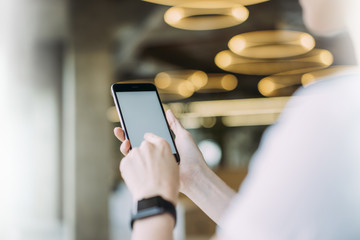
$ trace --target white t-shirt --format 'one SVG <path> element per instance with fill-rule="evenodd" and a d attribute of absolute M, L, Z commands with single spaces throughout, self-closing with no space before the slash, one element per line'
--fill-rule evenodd
<path fill-rule="evenodd" d="M 273 239 L 277 240 L 288 239 L 360 239 L 360 73 L 348 73 L 340 76 L 335 76 L 318 82 L 297 92 L 290 101 L 277 123 L 268 129 L 264 136 L 257 152 L 252 159 L 248 175 L 231 204 L 221 223 L 222 228 L 218 228 L 217 232 L 221 239 Z"/>

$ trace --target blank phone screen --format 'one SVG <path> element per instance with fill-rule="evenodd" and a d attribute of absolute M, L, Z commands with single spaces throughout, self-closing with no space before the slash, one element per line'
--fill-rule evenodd
<path fill-rule="evenodd" d="M 155 91 L 132 91 L 130 92 L 116 92 L 117 97 L 124 124 L 132 147 L 139 147 L 144 138 L 144 133 L 152 133 L 165 139 L 170 145 L 173 153 L 175 154 L 176 152 L 162 109 L 161 104 L 158 99 L 157 95 Z"/>

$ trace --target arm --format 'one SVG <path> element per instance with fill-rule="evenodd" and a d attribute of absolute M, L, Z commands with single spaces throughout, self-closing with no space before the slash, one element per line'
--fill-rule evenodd
<path fill-rule="evenodd" d="M 219 225 L 221 217 L 225 211 L 228 207 L 232 199 L 235 195 L 235 191 L 232 189 L 209 168 L 206 165 L 202 170 L 195 174 L 191 182 L 181 190 L 187 196 L 204 212 L 215 222 Z"/>
<path fill-rule="evenodd" d="M 173 238 L 174 221 L 172 217 L 168 214 L 161 214 L 163 215 L 159 215 L 144 219 L 135 221 L 132 236 L 132 240 L 141 240 L 146 239 L 150 240 L 154 239 L 159 240 L 169 240 Z"/>
<path fill-rule="evenodd" d="M 167 111 L 167 118 L 170 126 L 176 137 L 175 141 L 180 155 L 180 191 L 186 195 L 196 204 L 214 221 L 218 223 L 221 216 L 235 194 L 235 192 L 222 181 L 207 165 L 204 160 L 202 155 L 190 133 L 184 129 L 180 123 L 172 113 L 171 111 Z M 125 139 L 123 131 L 119 128 L 115 128 L 114 132 L 119 140 L 123 141 L 120 150 L 124 155 L 128 154 L 130 143 Z"/>
<path fill-rule="evenodd" d="M 144 140 L 139 148 L 134 148 L 127 156 L 123 158 L 120 164 L 120 171 L 124 180 L 130 191 L 135 204 L 141 199 L 153 197 L 158 195 L 176 205 L 179 188 L 179 167 L 172 154 L 169 144 L 163 139 L 152 134 L 146 134 Z M 148 217 L 134 221 L 132 238 L 133 240 L 148 239 L 157 239 L 161 240 L 172 239 L 172 234 L 175 223 L 174 218 L 168 213 L 161 213 L 163 214 Z"/>

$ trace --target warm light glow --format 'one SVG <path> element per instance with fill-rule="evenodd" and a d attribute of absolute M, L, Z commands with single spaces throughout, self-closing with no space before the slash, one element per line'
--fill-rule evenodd
<path fill-rule="evenodd" d="M 228 44 L 231 51 L 239 55 L 244 57 L 257 58 L 277 58 L 292 57 L 307 53 L 314 48 L 315 44 L 314 38 L 310 35 L 306 33 L 293 31 L 281 30 L 274 30 L 270 31 L 262 31 L 250 32 L 237 35 L 231 38 Z"/>
<path fill-rule="evenodd" d="M 197 90 L 197 92 L 202 93 L 208 93 L 221 92 L 234 90 L 237 86 L 238 82 L 237 78 L 234 75 L 230 74 L 222 74 L 216 73 L 218 74 L 208 74 L 208 80 L 206 85 Z"/>
<path fill-rule="evenodd" d="M 160 72 L 162 73 L 157 74 L 154 80 L 154 82 L 157 88 L 164 89 L 168 88 L 170 86 L 171 82 L 171 77 L 169 76 L 170 75 L 164 72 Z"/>
<path fill-rule="evenodd" d="M 302 33 L 300 36 L 300 40 L 301 46 L 303 46 L 305 49 L 310 50 L 314 48 L 315 46 L 315 42 L 314 38 L 310 35 L 306 33 Z"/>
<path fill-rule="evenodd" d="M 143 1 L 157 4 L 171 6 L 175 6 L 183 3 L 189 0 L 143 0 Z"/>
<path fill-rule="evenodd" d="M 202 71 L 196 71 L 188 77 L 188 80 L 194 84 L 195 90 L 197 90 L 201 88 L 206 85 L 208 81 L 208 77 L 206 73 Z"/>
<path fill-rule="evenodd" d="M 250 5 L 252 5 L 260 3 L 270 1 L 268 0 L 237 0 L 235 1 L 245 6 Z"/>
<path fill-rule="evenodd" d="M 259 81 L 258 85 L 258 89 L 260 93 L 264 96 L 270 97 L 279 96 L 288 96 L 292 95 L 297 88 L 301 85 L 301 78 L 302 74 L 278 74 L 270 76 L 264 78 Z"/>
<path fill-rule="evenodd" d="M 199 117 L 204 117 L 227 116 L 244 115 L 259 114 L 276 113 L 280 113 L 290 97 L 276 97 L 274 98 L 261 98 L 247 99 L 225 100 L 207 101 L 203 101 L 191 102 L 188 106 L 188 110 L 192 117 L 196 116 Z"/>
<path fill-rule="evenodd" d="M 184 81 L 180 83 L 177 88 L 179 94 L 186 98 L 191 96 L 193 95 L 195 90 L 193 84 L 191 82 L 187 81 Z"/>
<path fill-rule="evenodd" d="M 222 51 L 216 55 L 215 60 L 216 65 L 223 69 L 229 67 L 232 63 L 232 55 L 230 51 Z"/>
<path fill-rule="evenodd" d="M 142 0 L 144 1 L 153 3 L 158 4 L 171 6 L 175 6 L 186 3 L 191 3 L 195 1 L 193 0 Z M 250 5 L 256 4 L 269 1 L 270 0 L 231 0 L 231 2 L 243 5 L 245 6 Z M 205 3 L 210 1 L 208 0 L 196 0 L 196 2 L 207 4 Z M 217 2 L 226 2 L 228 1 L 222 0 L 217 0 Z M 216 2 L 216 0 L 211 1 L 214 2 Z"/>
<path fill-rule="evenodd" d="M 182 7 L 188 8 L 203 9 L 224 9 L 231 8 L 232 6 L 236 6 L 239 5 L 234 2 L 235 1 L 223 0 L 197 0 L 195 1 L 186 1 L 181 4 L 177 5 L 178 7 L 179 5 Z"/>
<path fill-rule="evenodd" d="M 236 8 L 232 8 L 232 16 L 233 16 L 237 19 L 241 21 L 245 21 L 247 19 L 248 15 L 248 10 L 246 8 L 240 7 L 234 7 Z"/>
<path fill-rule="evenodd" d="M 166 13 L 166 21 L 167 21 L 172 24 L 176 24 L 182 19 L 185 17 L 184 12 L 184 10 L 180 8 L 170 8 Z"/>
<path fill-rule="evenodd" d="M 175 83 L 163 89 L 157 87 L 158 92 L 161 100 L 163 101 L 161 102 L 168 102 L 180 100 L 181 100 L 187 97 L 185 97 L 178 92 L 177 88 L 178 86 L 182 80 L 178 80 L 176 78 L 174 81 Z M 151 83 L 156 85 L 155 82 L 155 80 L 151 79 L 138 79 L 134 80 L 123 81 L 120 83 Z M 162 75 L 165 76 L 167 75 Z"/>
<path fill-rule="evenodd" d="M 243 74 L 256 75 L 269 75 L 296 70 L 299 73 L 305 73 L 309 71 L 309 69 L 320 69 L 325 68 L 332 64 L 333 60 L 332 54 L 328 51 L 323 49 L 314 49 L 309 52 L 305 54 L 296 57 L 275 59 L 256 59 L 252 58 L 242 57 L 228 50 L 223 51 L 217 54 L 215 58 L 215 64 L 220 68 L 226 71 Z"/>
<path fill-rule="evenodd" d="M 236 36 L 232 38 L 229 43 L 230 48 L 234 53 L 238 53 L 242 51 L 246 48 L 246 41 L 244 37 L 240 36 Z"/>
<path fill-rule="evenodd" d="M 236 77 L 235 76 L 230 74 L 226 74 L 223 78 L 222 76 L 221 83 L 221 85 L 224 89 L 229 91 L 234 90 L 237 86 L 238 82 Z"/>
<path fill-rule="evenodd" d="M 322 64 L 323 63 L 324 65 L 328 65 L 328 66 L 332 64 L 333 62 L 333 56 L 329 51 L 325 50 L 326 51 L 321 52 L 319 58 Z"/>
<path fill-rule="evenodd" d="M 261 94 L 265 96 L 269 96 L 276 88 L 277 90 L 277 86 L 274 82 L 267 78 L 265 78 L 260 81 L 259 81 L 258 85 L 258 89 Z"/>
<path fill-rule="evenodd" d="M 201 119 L 202 126 L 205 128 L 213 128 L 211 127 L 215 126 L 216 122 L 216 118 L 214 117 L 205 117 Z"/>
<path fill-rule="evenodd" d="M 192 116 L 188 114 L 189 115 L 183 116 L 185 115 L 181 115 L 180 114 L 179 119 L 184 128 L 189 129 L 194 129 L 201 128 L 201 118 L 199 118 L 196 116 Z"/>
<path fill-rule="evenodd" d="M 359 68 L 356 66 L 334 66 L 332 67 L 320 70 L 310 72 L 302 75 L 301 80 L 302 85 L 306 86 L 310 84 L 320 80 L 327 77 L 334 75 L 340 74 L 344 72 L 357 71 L 359 71 Z"/>
<path fill-rule="evenodd" d="M 277 118 L 277 117 L 281 112 L 289 99 L 289 97 L 275 97 L 271 98 L 240 99 L 232 100 L 204 101 L 193 102 L 189 104 L 181 103 L 172 103 L 168 104 L 169 108 L 173 111 L 180 120 L 184 127 L 188 129 L 192 129 L 204 127 L 204 124 L 209 127 L 216 122 L 216 117 L 221 117 L 224 124 L 230 127 L 238 126 L 261 125 L 265 125 L 272 124 Z"/>
<path fill-rule="evenodd" d="M 280 113 L 271 113 L 267 114 L 258 114 L 242 116 L 228 116 L 222 117 L 222 121 L 225 126 L 229 127 L 248 126 L 269 125 L 273 124 L 278 118 L 279 114 Z"/>
<path fill-rule="evenodd" d="M 303 75 L 301 79 L 302 84 L 305 86 L 310 84 L 311 83 L 315 82 L 316 78 L 312 73 L 307 73 Z"/>
<path fill-rule="evenodd" d="M 246 7 L 243 6 L 232 1 L 227 1 L 209 0 L 207 1 L 194 1 L 186 2 L 171 8 L 167 10 L 164 16 L 165 22 L 174 27 L 182 29 L 191 30 L 208 30 L 225 28 L 233 26 L 240 24 L 245 21 L 248 17 L 249 13 Z"/>
<path fill-rule="evenodd" d="M 184 98 L 187 98 L 193 95 L 195 91 L 203 86 L 207 83 L 207 75 L 205 72 L 197 70 L 178 70 L 176 71 L 162 72 L 158 74 L 155 78 L 155 82 L 156 86 L 160 89 L 165 90 L 169 93 L 174 93 L 178 94 Z"/>

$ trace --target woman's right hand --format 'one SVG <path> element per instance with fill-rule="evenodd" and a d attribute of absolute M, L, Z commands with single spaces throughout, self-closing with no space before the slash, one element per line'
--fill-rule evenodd
<path fill-rule="evenodd" d="M 171 129 L 175 135 L 175 143 L 180 155 L 180 192 L 186 194 L 188 189 L 196 178 L 198 174 L 208 168 L 200 151 L 198 147 L 191 134 L 186 130 L 183 127 L 179 121 L 169 109 L 166 113 L 167 120 Z M 127 155 L 130 148 L 130 144 L 129 140 L 126 140 L 123 130 L 118 127 L 113 130 L 115 135 L 122 143 L 120 147 L 120 151 L 125 155 Z"/>

